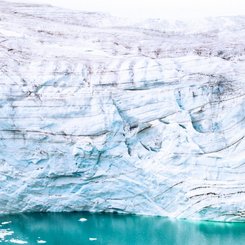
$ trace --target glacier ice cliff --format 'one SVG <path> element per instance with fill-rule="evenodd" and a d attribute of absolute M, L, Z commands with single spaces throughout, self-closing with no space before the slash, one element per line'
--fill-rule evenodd
<path fill-rule="evenodd" d="M 196 22 L 154 20 L 150 19 L 136 23 L 99 13 L 76 12 L 43 5 L 9 3 L 0 1 L 0 8 L 0 213 L 8 213 L 38 211 L 76 211 L 83 210 L 158 215 L 182 218 L 227 221 L 245 221 L 245 215 L 245 80 L 245 17 L 224 17 L 204 19 Z"/>

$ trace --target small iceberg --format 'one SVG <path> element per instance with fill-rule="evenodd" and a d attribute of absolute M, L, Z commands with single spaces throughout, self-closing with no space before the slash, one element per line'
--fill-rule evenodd
<path fill-rule="evenodd" d="M 12 221 L 4 221 L 6 222 L 2 222 L 1 225 L 6 225 L 12 223 Z"/>
<path fill-rule="evenodd" d="M 96 238 L 89 238 L 90 241 L 96 241 L 98 239 Z"/>
<path fill-rule="evenodd" d="M 27 241 L 16 239 L 12 239 L 14 238 L 10 239 L 11 244 L 12 243 L 19 244 L 27 244 Z"/>
<path fill-rule="evenodd" d="M 38 245 L 39 244 L 43 244 L 48 243 L 44 240 L 37 240 Z"/>
<path fill-rule="evenodd" d="M 82 222 L 86 222 L 88 220 L 85 218 L 80 218 L 79 221 Z"/>
<path fill-rule="evenodd" d="M 5 239 L 5 236 L 10 236 L 14 234 L 14 232 L 10 230 L 6 229 L 8 230 L 4 229 L 1 229 L 0 232 L 0 239 L 3 240 Z"/>

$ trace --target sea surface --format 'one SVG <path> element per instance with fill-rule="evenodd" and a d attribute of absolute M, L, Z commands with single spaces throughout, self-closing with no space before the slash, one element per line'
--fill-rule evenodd
<path fill-rule="evenodd" d="M 191 221 L 170 219 L 161 217 L 136 216 L 132 215 L 104 214 L 97 214 L 85 212 L 78 212 L 74 213 L 36 213 L 0 216 L 0 244 L 34 244 L 65 245 L 80 245 L 87 244 L 96 245 L 100 244 L 107 245 L 245 245 L 245 223 L 198 222 Z"/>

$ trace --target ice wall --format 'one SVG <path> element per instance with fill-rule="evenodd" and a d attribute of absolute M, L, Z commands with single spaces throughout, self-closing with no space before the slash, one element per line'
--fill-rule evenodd
<path fill-rule="evenodd" d="M 236 221 L 245 220 L 245 120 L 245 43 L 245 17 L 229 17 L 205 19 L 197 23 L 171 22 L 160 20 L 151 20 L 135 23 L 98 13 L 80 13 L 52 7 L 0 2 L 0 213 L 36 211 L 67 211 L 84 210 L 159 215 L 182 218 Z"/>

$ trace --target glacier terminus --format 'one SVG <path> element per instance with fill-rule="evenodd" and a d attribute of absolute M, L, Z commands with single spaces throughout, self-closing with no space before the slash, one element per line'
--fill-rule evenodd
<path fill-rule="evenodd" d="M 215 221 L 245 221 L 245 32 L 245 17 L 213 17 L 192 21 L 152 19 L 132 21 L 100 13 L 72 11 L 46 5 L 1 2 L 0 8 L 0 213 L 80 211 L 129 213 Z"/>

